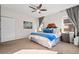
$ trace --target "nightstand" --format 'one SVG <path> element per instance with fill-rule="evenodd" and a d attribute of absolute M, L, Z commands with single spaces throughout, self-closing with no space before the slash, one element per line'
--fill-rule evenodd
<path fill-rule="evenodd" d="M 62 33 L 61 36 L 61 41 L 69 43 L 70 42 L 70 38 L 69 33 Z"/>

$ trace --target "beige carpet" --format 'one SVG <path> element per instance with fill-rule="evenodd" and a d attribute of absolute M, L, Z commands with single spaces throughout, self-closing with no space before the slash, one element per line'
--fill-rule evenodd
<path fill-rule="evenodd" d="M 30 49 L 22 49 L 24 50 L 20 50 L 14 53 L 15 54 L 57 54 L 59 52 L 55 51 L 43 50 Z"/>
<path fill-rule="evenodd" d="M 50 49 L 48 49 L 40 45 L 33 42 L 28 39 L 21 39 L 13 41 L 2 43 L 0 45 L 0 54 L 12 54 L 18 51 L 23 50 L 27 50 L 25 49 L 31 50 L 29 49 L 39 50 L 43 50 L 56 51 L 61 54 L 79 54 L 79 47 L 78 47 L 74 45 L 69 43 L 59 42 L 57 45 Z"/>

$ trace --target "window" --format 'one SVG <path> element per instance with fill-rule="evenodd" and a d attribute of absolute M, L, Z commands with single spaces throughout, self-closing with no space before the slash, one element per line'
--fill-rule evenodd
<path fill-rule="evenodd" d="M 64 32 L 74 32 L 74 27 L 72 23 L 69 19 L 64 19 Z"/>
<path fill-rule="evenodd" d="M 44 23 L 42 23 L 39 28 L 38 31 L 42 31 L 44 27 Z"/>

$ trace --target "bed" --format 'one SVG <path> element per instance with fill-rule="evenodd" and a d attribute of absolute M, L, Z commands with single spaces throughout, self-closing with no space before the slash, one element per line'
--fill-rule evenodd
<path fill-rule="evenodd" d="M 59 41 L 60 35 L 59 35 L 55 33 L 51 33 L 43 31 L 44 32 L 32 32 L 30 36 L 29 35 L 29 39 L 30 39 L 35 42 L 42 45 L 43 46 L 49 48 L 51 48 L 56 45 Z M 50 30 L 50 32 L 51 32 L 51 31 Z"/>

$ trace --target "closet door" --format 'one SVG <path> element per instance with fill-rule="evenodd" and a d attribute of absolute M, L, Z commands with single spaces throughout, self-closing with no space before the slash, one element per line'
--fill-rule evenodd
<path fill-rule="evenodd" d="M 15 19 L 11 18 L 3 17 L 1 17 L 1 42 L 12 41 L 10 40 L 15 40 Z"/>

